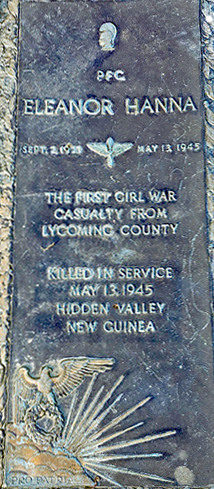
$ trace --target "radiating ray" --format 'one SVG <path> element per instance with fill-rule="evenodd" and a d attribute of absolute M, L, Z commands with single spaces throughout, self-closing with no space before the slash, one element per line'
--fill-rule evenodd
<path fill-rule="evenodd" d="M 81 419 L 81 420 L 78 425 L 78 433 L 81 428 L 83 429 L 84 429 L 84 427 L 82 428 L 82 426 L 84 422 L 87 418 L 87 417 L 93 409 L 97 402 L 104 388 L 104 386 L 103 384 L 93 399 L 90 403 L 87 409 Z"/>
<path fill-rule="evenodd" d="M 86 464 L 83 466 L 92 472 L 100 478 L 102 479 L 103 478 L 111 483 L 113 483 L 115 485 L 123 488 L 124 486 L 117 482 L 113 479 L 100 473 L 96 470 L 95 470 L 91 467 Z"/>
<path fill-rule="evenodd" d="M 121 454 L 121 455 L 101 456 L 96 456 L 92 457 L 88 456 L 86 459 L 86 457 L 83 459 L 88 461 L 86 462 L 91 462 L 95 461 L 97 462 L 101 461 L 102 462 L 114 460 L 118 460 L 135 459 L 140 458 L 138 459 L 149 458 L 161 458 L 165 455 L 162 453 L 157 453 L 153 452 L 155 453 L 141 454 L 135 454 L 127 455 Z"/>
<path fill-rule="evenodd" d="M 159 481 L 163 482 L 167 482 L 171 483 L 175 481 L 172 479 L 168 479 L 158 476 L 154 474 L 150 474 L 141 472 L 140 473 L 130 470 L 131 469 L 122 468 L 110 465 L 107 465 L 96 463 L 93 464 L 87 463 L 87 468 L 91 467 L 92 464 L 94 468 L 95 467 L 98 467 L 98 469 L 102 469 L 110 471 L 119 473 L 128 474 L 136 476 Z"/>
<path fill-rule="evenodd" d="M 99 438 L 100 438 L 101 434 L 102 434 L 106 431 L 119 423 L 129 416 L 139 408 L 143 406 L 148 402 L 150 401 L 151 397 L 152 396 L 149 396 L 141 401 L 136 405 L 126 411 L 120 415 L 115 418 L 103 428 L 99 431 L 93 435 L 93 433 L 90 437 L 90 442 L 94 441 Z M 90 443 L 90 450 L 92 445 L 97 447 L 99 443 L 97 442 L 98 443 L 91 445 Z M 86 451 L 88 447 L 89 450 L 89 445 L 86 447 Z M 84 452 L 84 448 L 83 446 L 83 450 Z M 88 430 L 87 435 L 89 432 Z"/>
<path fill-rule="evenodd" d="M 68 415 L 65 426 L 64 427 L 62 435 L 62 441 L 64 441 L 66 439 L 67 435 L 67 430 L 70 423 L 71 417 L 72 417 L 76 402 L 77 398 L 77 391 L 75 391 L 72 398 L 70 407 Z"/>
<path fill-rule="evenodd" d="M 142 444 L 148 442 L 158 439 L 164 438 L 170 436 L 174 435 L 178 432 L 175 430 L 171 430 L 173 431 L 168 431 L 164 433 L 159 433 L 152 435 L 146 435 L 145 437 L 127 441 L 121 442 L 117 444 L 105 447 L 101 447 L 101 448 L 98 447 L 94 449 L 94 453 L 101 453 L 109 451 L 136 445 L 138 444 Z M 87 452 L 87 449 L 86 449 L 82 451 L 81 456 L 83 452 Z"/>
<path fill-rule="evenodd" d="M 103 408 L 106 403 L 112 396 L 114 392 L 117 388 L 123 381 L 125 377 L 125 375 L 121 375 L 117 381 L 115 383 L 111 389 L 107 393 L 104 397 L 102 401 L 98 404 L 97 408 L 94 413 L 93 415 L 93 419 L 98 415 Z"/>
<path fill-rule="evenodd" d="M 137 428 L 143 425 L 144 423 L 145 422 L 141 422 L 136 424 L 119 431 L 118 431 L 107 436 L 102 438 L 100 441 L 96 442 L 96 444 L 92 445 L 90 445 L 90 449 L 92 449 L 95 447 L 96 447 L 100 446 L 109 441 L 132 430 Z"/>
<path fill-rule="evenodd" d="M 122 393 L 117 396 L 117 397 L 100 415 L 96 417 L 92 424 L 91 424 L 86 432 L 86 434 L 89 434 L 92 430 L 93 432 L 108 414 L 116 404 L 118 402 L 121 400 L 123 394 Z"/>
<path fill-rule="evenodd" d="M 86 444 L 87 446 L 87 448 L 91 448 L 90 439 L 90 434 L 89 436 L 90 431 L 94 431 L 107 415 L 115 405 L 118 401 L 119 402 L 123 394 L 120 394 L 112 403 L 107 409 L 103 411 L 100 416 L 97 417 L 91 425 L 87 431 L 86 429 L 84 436 L 81 441 L 78 445 L 79 451 L 83 446 L 83 450 Z"/>
<path fill-rule="evenodd" d="M 110 422 L 106 425 L 99 431 L 93 435 L 92 434 L 91 440 L 94 440 L 98 438 L 105 432 L 119 423 L 125 419 L 133 413 L 138 409 L 143 406 L 152 399 L 152 396 L 148 396 L 148 397 L 144 399 L 134 406 L 115 418 Z"/>
<path fill-rule="evenodd" d="M 107 401 L 110 399 L 114 392 L 117 388 L 122 382 L 123 381 L 125 376 L 123 375 L 121 375 L 117 381 L 115 383 L 111 389 L 107 393 L 101 401 L 99 402 L 97 407 L 90 417 L 88 418 L 86 428 L 86 432 L 88 425 L 90 428 L 93 421 L 96 417 L 102 410 Z"/>
<path fill-rule="evenodd" d="M 81 401 L 75 417 L 69 430 L 69 431 L 71 434 L 73 430 L 77 422 L 77 421 L 81 414 L 83 409 L 84 408 L 89 397 L 91 393 L 93 386 L 94 383 L 97 377 L 97 373 L 94 373 L 90 382 Z"/>
<path fill-rule="evenodd" d="M 76 427 L 74 428 L 73 432 L 69 432 L 67 438 L 66 442 L 66 446 L 68 446 L 75 441 L 75 440 L 78 435 L 79 441 L 78 439 L 79 443 L 85 436 L 85 426 L 88 415 L 90 414 L 97 402 L 105 386 L 101 386 L 101 387 L 90 403 L 84 414 Z M 82 434 L 82 437 L 79 436 Z"/>
<path fill-rule="evenodd" d="M 112 478 L 111 473 L 115 473 L 116 479 L 123 474 L 156 481 L 163 483 L 171 483 L 175 481 L 157 475 L 144 472 L 137 472 L 129 468 L 124 467 L 126 460 L 159 458 L 164 457 L 163 453 L 156 452 L 135 454 L 133 449 L 131 454 L 119 452 L 117 456 L 112 452 L 171 436 L 176 434 L 178 430 L 170 430 L 160 433 L 151 434 L 135 438 L 133 434 L 131 439 L 121 441 L 121 437 L 127 433 L 143 425 L 143 421 L 131 425 L 126 428 L 119 424 L 150 401 L 153 396 L 148 396 L 137 404 L 115 417 L 110 421 L 105 424 L 103 422 L 114 406 L 120 401 L 123 394 L 119 394 L 113 401 L 113 395 L 124 379 L 124 375 L 120 376 L 118 380 L 114 383 L 110 390 L 102 397 L 101 395 L 105 386 L 101 386 L 94 396 L 92 392 L 97 375 L 96 373 L 89 382 L 82 399 L 78 400 L 78 394 L 75 392 L 71 402 L 67 419 L 59 445 L 64 446 L 72 456 L 76 456 L 79 461 L 85 469 L 108 482 L 109 484 L 123 488 L 121 484 Z M 114 461 L 121 461 L 120 465 L 113 465 Z M 118 442 L 114 443 L 115 438 L 119 438 Z"/>
<path fill-rule="evenodd" d="M 66 441 L 66 446 L 70 446 L 70 445 L 75 443 L 75 440 L 78 436 L 78 442 L 80 442 L 83 437 L 84 439 L 86 434 L 87 418 L 90 414 L 97 402 L 104 388 L 103 384 L 98 391 L 97 393 L 89 404 L 88 407 L 85 412 L 82 416 L 79 422 L 75 425 L 73 430 L 69 430 Z"/>

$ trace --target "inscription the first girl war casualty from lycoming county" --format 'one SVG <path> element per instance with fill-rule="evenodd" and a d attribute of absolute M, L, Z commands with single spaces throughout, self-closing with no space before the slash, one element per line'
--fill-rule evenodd
<path fill-rule="evenodd" d="M 212 349 L 204 176 L 199 13 L 198 0 L 130 0 L 121 2 L 103 1 L 85 2 L 21 3 L 20 30 L 16 204 L 15 211 L 13 320 L 10 357 L 9 401 L 6 440 L 5 483 L 8 487 L 59 487 L 104 485 L 109 486 L 196 486 L 214 484 L 213 427 L 213 400 Z"/>

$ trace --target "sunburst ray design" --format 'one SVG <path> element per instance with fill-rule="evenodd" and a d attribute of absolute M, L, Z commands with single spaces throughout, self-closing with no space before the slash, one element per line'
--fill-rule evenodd
<path fill-rule="evenodd" d="M 97 373 L 94 374 L 90 381 L 80 402 L 78 400 L 78 395 L 77 390 L 73 395 L 66 423 L 64 427 L 61 439 L 58 444 L 78 459 L 86 472 L 119 487 L 123 487 L 120 481 L 120 475 L 133 476 L 140 478 L 167 483 L 174 483 L 173 479 L 162 477 L 158 475 L 145 472 L 138 472 L 122 465 L 118 466 L 108 462 L 113 462 L 117 461 L 125 463 L 132 460 L 139 459 L 160 459 L 164 457 L 164 453 L 160 452 L 138 453 L 127 453 L 126 449 L 130 447 L 139 447 L 147 443 L 172 436 L 178 433 L 176 429 L 144 435 L 138 438 L 133 436 L 127 440 L 124 435 L 131 432 L 143 426 L 144 422 L 140 421 L 124 427 L 120 425 L 122 422 L 151 401 L 152 397 L 148 396 L 135 405 L 118 415 L 114 415 L 114 406 L 119 403 L 123 394 L 119 394 L 115 396 L 115 392 L 124 380 L 124 375 L 120 376 L 107 393 L 103 395 L 104 384 L 94 394 L 93 391 L 97 377 Z M 105 418 L 112 413 L 114 418 L 105 424 Z M 120 441 L 113 441 L 120 437 Z"/>

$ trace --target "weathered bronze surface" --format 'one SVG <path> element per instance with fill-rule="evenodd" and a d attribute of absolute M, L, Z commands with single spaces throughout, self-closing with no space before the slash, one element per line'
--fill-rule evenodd
<path fill-rule="evenodd" d="M 10 487 L 66 487 L 98 484 L 103 485 L 202 486 L 214 484 L 213 464 L 213 360 L 205 202 L 199 14 L 199 1 L 128 0 L 119 2 L 26 2 L 21 4 L 20 33 L 17 162 L 14 255 L 14 297 L 10 360 L 9 399 L 5 462 L 5 484 Z"/>

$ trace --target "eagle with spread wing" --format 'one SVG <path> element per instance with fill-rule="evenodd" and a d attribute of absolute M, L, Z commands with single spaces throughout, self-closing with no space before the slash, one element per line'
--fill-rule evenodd
<path fill-rule="evenodd" d="M 57 400 L 67 396 L 80 386 L 86 376 L 90 376 L 104 372 L 112 368 L 114 361 L 112 358 L 100 358 L 79 357 L 75 358 L 68 358 L 56 361 L 53 366 L 46 364 L 41 367 L 38 377 L 31 376 L 30 368 L 26 366 L 21 366 L 16 372 L 15 376 L 14 417 L 14 423 L 18 425 L 23 422 L 28 436 L 35 442 L 41 444 L 46 444 L 56 440 L 61 434 L 64 424 L 64 420 L 61 412 L 57 404 Z"/>

